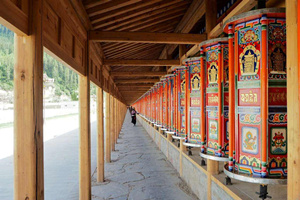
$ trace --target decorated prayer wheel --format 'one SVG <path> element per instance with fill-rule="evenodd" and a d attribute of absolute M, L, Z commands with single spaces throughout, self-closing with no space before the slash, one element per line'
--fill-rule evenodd
<path fill-rule="evenodd" d="M 185 139 L 185 66 L 180 66 L 182 67 L 178 67 L 174 68 L 173 73 L 175 76 L 174 80 L 175 84 L 174 83 L 175 95 L 175 100 L 176 98 L 175 105 L 175 120 L 174 118 L 175 124 L 175 133 L 172 137 L 175 139 Z"/>
<path fill-rule="evenodd" d="M 169 74 L 165 76 L 166 80 L 167 87 L 166 90 L 166 107 L 167 105 L 166 113 L 167 117 L 166 119 L 167 123 L 166 130 L 167 128 L 166 133 L 169 134 L 174 135 L 175 131 L 174 133 L 173 116 L 174 108 L 173 110 L 174 104 L 174 96 L 172 90 L 173 92 L 173 85 L 174 87 L 173 80 L 174 76 L 173 74 Z"/>
<path fill-rule="evenodd" d="M 187 111 L 186 124 L 188 125 L 187 132 L 184 144 L 186 146 L 197 147 L 201 147 L 201 104 L 200 100 L 203 90 L 200 86 L 201 84 L 201 74 L 200 57 L 195 57 L 193 58 L 189 58 L 184 60 L 183 62 L 185 63 L 186 67 L 186 87 L 188 92 L 187 99 L 188 104 L 186 105 L 188 106 Z"/>
<path fill-rule="evenodd" d="M 287 107 L 286 84 L 286 29 L 285 10 L 277 8 L 250 11 L 234 17 L 228 20 L 224 27 L 224 31 L 229 34 L 229 113 L 230 117 L 229 140 L 230 145 L 229 152 L 230 161 L 229 166 L 225 166 L 225 169 L 231 172 L 235 172 L 249 174 L 255 177 L 269 178 L 274 177 L 287 177 Z M 235 166 L 233 162 L 235 157 Z M 231 106 L 235 106 L 234 110 Z"/>
<path fill-rule="evenodd" d="M 157 117 L 156 118 L 156 122 L 155 126 L 158 127 L 162 127 L 162 83 L 161 81 L 156 84 L 157 89 L 156 104 L 156 113 Z"/>
<path fill-rule="evenodd" d="M 200 43 L 200 52 L 203 58 L 204 52 L 205 54 L 206 62 L 202 62 L 203 64 L 203 68 L 206 72 L 205 89 L 206 93 L 205 98 L 206 96 L 205 104 L 206 108 L 205 119 L 206 127 L 205 136 L 203 131 L 201 136 L 206 138 L 206 142 L 202 140 L 201 156 L 210 159 L 222 161 L 227 161 L 227 158 L 223 160 L 223 157 L 227 157 L 228 153 L 228 133 L 227 129 L 228 125 L 228 69 L 228 38 L 219 38 L 215 39 L 209 40 Z"/>
<path fill-rule="evenodd" d="M 164 78 L 161 78 L 162 85 L 161 88 L 162 86 L 161 93 L 162 91 L 161 96 L 161 100 L 162 106 L 161 104 L 162 110 L 162 130 L 164 131 L 168 130 L 167 129 L 168 124 L 167 126 L 168 119 L 167 121 L 168 115 L 168 110 L 167 106 L 168 98 L 168 82 L 166 77 L 162 77 Z"/>

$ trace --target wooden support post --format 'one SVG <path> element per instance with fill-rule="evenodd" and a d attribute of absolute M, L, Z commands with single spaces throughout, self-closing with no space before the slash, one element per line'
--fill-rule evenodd
<path fill-rule="evenodd" d="M 110 116 L 111 122 L 111 132 L 110 130 L 111 138 L 111 150 L 114 151 L 115 151 L 115 129 L 114 124 L 115 118 L 114 113 L 115 115 L 114 110 L 114 98 L 111 94 L 110 103 L 110 108 L 111 118 Z"/>
<path fill-rule="evenodd" d="M 44 199 L 44 185 L 43 130 L 43 55 L 42 32 L 42 6 L 43 0 L 35 0 L 30 5 L 29 28 L 30 36 L 15 36 L 15 44 L 14 49 L 15 53 L 14 84 L 14 146 L 14 200 L 25 199 Z"/>
<path fill-rule="evenodd" d="M 117 122 L 118 124 L 117 117 L 117 100 L 115 97 L 114 102 L 114 114 L 115 118 L 114 123 L 115 130 L 114 134 L 115 140 L 115 144 L 117 144 L 118 133 Z"/>
<path fill-rule="evenodd" d="M 98 87 L 97 90 L 97 137 L 98 135 L 97 140 L 97 182 L 104 182 L 104 134 L 103 127 L 104 129 L 103 118 L 103 92 L 102 88 Z"/>
<path fill-rule="evenodd" d="M 182 65 L 183 57 L 186 52 L 186 46 L 184 45 L 179 45 L 179 51 L 180 65 Z"/>
<path fill-rule="evenodd" d="M 106 111 L 105 116 L 106 122 L 105 120 L 106 125 L 105 136 L 105 158 L 107 163 L 110 163 L 111 161 L 111 147 L 110 134 L 111 136 L 110 129 L 110 118 L 111 120 L 110 113 L 110 95 L 109 93 L 105 93 L 105 105 L 106 103 L 105 109 Z"/>
<path fill-rule="evenodd" d="M 206 25 L 206 33 L 210 33 L 217 23 L 217 15 L 216 17 L 217 9 L 217 1 L 215 0 L 205 0 L 205 7 L 206 11 L 205 15 Z M 219 173 L 219 162 L 217 161 L 207 159 L 207 163 L 208 181 L 208 188 L 207 199 L 211 199 L 211 176 Z M 213 38 L 209 38 L 207 39 L 211 39 Z"/>
<path fill-rule="evenodd" d="M 79 113 L 80 117 L 79 136 L 79 150 L 80 148 L 79 155 L 79 199 L 84 200 L 91 199 L 91 160 L 90 127 L 90 81 L 88 76 L 83 76 L 79 75 Z"/>
<path fill-rule="evenodd" d="M 286 9 L 287 45 L 287 108 L 288 106 L 287 114 L 289 119 L 288 122 L 288 175 L 287 196 L 289 200 L 296 199 L 300 199 L 300 173 L 299 169 L 300 165 L 300 153 L 299 144 L 300 136 L 299 132 L 300 128 L 299 124 L 300 118 L 299 110 L 300 108 L 299 101 L 300 91 L 299 93 L 300 83 L 300 67 L 299 63 L 300 55 L 299 48 L 300 50 L 300 25 L 298 24 L 300 19 L 300 13 L 298 13 L 300 8 L 300 0 L 290 0 L 286 2 Z"/>

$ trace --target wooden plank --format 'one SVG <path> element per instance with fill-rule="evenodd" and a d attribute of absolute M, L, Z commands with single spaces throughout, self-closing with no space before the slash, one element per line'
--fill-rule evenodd
<path fill-rule="evenodd" d="M 161 8 L 168 6 L 173 3 L 179 1 L 177 0 L 169 0 L 165 1 L 159 0 L 152 0 L 150 1 L 143 1 L 138 3 L 123 7 L 119 9 L 115 9 L 115 10 L 98 15 L 91 17 L 90 19 L 93 24 L 95 23 L 109 19 L 110 20 L 115 18 L 119 18 L 122 16 L 126 16 L 121 14 L 126 14 L 127 16 L 134 17 L 141 14 Z"/>
<path fill-rule="evenodd" d="M 142 23 L 135 26 L 136 27 L 123 29 L 121 30 L 128 31 L 143 31 L 145 29 L 150 27 L 161 23 L 165 23 L 179 20 L 184 14 L 183 12 L 176 12 L 175 14 L 171 14 L 166 16 L 166 17 L 156 20 L 151 20 L 146 23 Z M 120 31 L 119 28 L 118 31 Z"/>
<path fill-rule="evenodd" d="M 28 15 L 26 14 L 20 9 L 12 2 L 9 0 L 1 0 L 0 3 L 0 23 L 8 28 L 17 34 L 20 35 L 24 36 L 29 34 L 29 30 Z"/>
<path fill-rule="evenodd" d="M 115 59 L 113 60 L 104 60 L 104 65 L 118 66 L 122 65 L 120 66 L 178 66 L 180 65 L 180 61 L 178 60 L 123 60 Z"/>
<path fill-rule="evenodd" d="M 139 85 L 133 84 L 119 85 L 118 88 L 122 89 L 120 88 L 134 87 L 132 86 L 136 87 L 140 87 L 138 88 L 145 87 L 143 88 L 148 87 L 146 88 L 150 87 L 149 88 L 153 86 L 153 84 L 149 84 L 145 83 L 147 84 L 137 84 Z"/>
<path fill-rule="evenodd" d="M 87 9 L 87 13 L 88 13 L 90 17 L 106 12 L 114 10 L 118 8 L 119 8 L 141 1 L 139 0 L 130 0 L 132 1 L 124 0 L 114 0 L 102 5 L 98 5 L 89 9 Z"/>
<path fill-rule="evenodd" d="M 102 1 L 96 0 L 81 0 L 83 1 L 82 3 L 84 4 L 85 8 L 89 8 L 99 5 L 106 3 L 112 0 L 100 0 Z"/>
<path fill-rule="evenodd" d="M 15 35 L 14 52 L 15 59 L 14 74 L 14 111 L 15 109 L 14 121 L 14 199 L 44 199 L 44 151 L 43 147 L 44 143 L 43 138 L 43 57 L 42 34 L 42 0 L 38 0 L 31 3 L 30 8 L 31 16 L 29 20 L 31 25 L 30 36 L 23 35 L 21 36 Z M 11 13 L 11 17 L 19 18 Z M 2 0 L 0 4 L 4 2 L 8 2 Z M 4 7 L 4 9 L 10 9 L 5 7 Z"/>
<path fill-rule="evenodd" d="M 185 4 L 180 4 L 178 5 L 176 4 L 172 6 L 169 6 L 166 8 L 161 9 L 140 15 L 141 16 L 134 17 L 127 20 L 120 20 L 120 22 L 116 24 L 114 24 L 111 22 L 109 22 L 105 24 L 101 24 L 101 22 L 95 24 L 95 29 L 99 29 L 100 28 L 105 31 L 118 30 L 122 31 L 124 29 L 134 27 L 144 22 L 144 23 L 148 23 L 150 21 L 154 20 L 158 20 L 162 18 L 166 18 L 167 16 L 175 14 L 179 12 L 183 13 L 182 12 L 187 9 L 187 5 L 186 7 L 187 2 L 182 2 Z"/>
<path fill-rule="evenodd" d="M 104 132 L 103 113 L 103 92 L 102 88 L 98 87 L 97 88 L 97 137 L 98 135 L 97 140 L 97 182 L 104 182 Z"/>
<path fill-rule="evenodd" d="M 79 75 L 79 112 L 80 116 L 79 137 L 79 200 L 91 199 L 91 160 L 90 127 L 90 81 L 88 76 L 83 76 Z"/>
<path fill-rule="evenodd" d="M 106 57 L 111 60 L 116 59 L 120 60 L 121 59 L 130 59 L 134 60 L 136 59 L 143 58 L 148 60 L 152 59 L 156 59 L 157 57 L 155 53 L 158 51 L 160 52 L 163 47 L 164 46 L 160 44 L 156 44 L 149 47 L 143 47 L 135 49 L 123 51 L 123 53 L 116 54 L 112 56 Z"/>
<path fill-rule="evenodd" d="M 161 79 L 129 79 L 121 80 L 123 79 L 119 79 L 115 80 L 116 85 L 117 84 L 124 83 L 155 83 L 159 81 Z"/>
<path fill-rule="evenodd" d="M 111 133 L 110 122 L 111 118 L 110 113 L 110 95 L 107 91 L 105 94 L 105 112 L 106 110 L 105 117 L 106 126 L 105 135 L 105 159 L 106 163 L 110 163 L 111 161 L 111 146 L 110 131 Z"/>
<path fill-rule="evenodd" d="M 160 0 L 153 0 L 155 1 L 143 2 L 141 3 L 144 5 L 151 5 L 149 6 L 143 6 L 142 8 L 128 12 L 125 13 L 105 20 L 99 21 L 96 24 L 93 20 L 92 24 L 93 23 L 95 27 L 95 29 L 108 26 L 108 25 L 119 25 L 115 27 L 113 26 L 113 28 L 119 27 L 132 22 L 137 21 L 141 19 L 146 18 L 171 9 L 178 3 L 178 0 L 174 1 L 170 0 L 163 4 L 162 3 L 154 4 L 154 3 L 162 1 Z M 172 6 L 171 7 L 172 4 L 176 4 Z M 155 5 L 160 5 L 155 7 Z"/>
<path fill-rule="evenodd" d="M 146 92 L 150 89 L 133 89 L 131 90 L 120 90 L 120 92 Z"/>
<path fill-rule="evenodd" d="M 116 76 L 120 77 L 124 76 L 128 77 L 143 76 L 151 76 L 149 77 L 158 76 L 162 76 L 167 74 L 167 72 L 145 72 L 147 71 L 141 72 L 132 72 L 122 71 L 119 71 L 115 72 L 110 72 L 110 75 L 114 77 Z"/>
<path fill-rule="evenodd" d="M 300 107 L 299 103 L 300 67 L 299 61 L 300 51 L 299 53 L 300 45 L 300 26 L 299 22 L 300 16 L 299 10 L 300 8 L 300 1 L 298 0 L 293 1 L 286 1 L 286 23 L 287 31 L 286 35 L 287 49 L 287 82 L 287 115 L 289 116 L 288 125 L 288 134 L 289 132 L 288 141 L 288 177 L 287 194 L 288 200 L 299 199 L 300 193 L 300 173 L 299 169 L 300 163 L 300 156 L 299 141 L 300 137 L 299 132 L 300 128 L 299 123 L 300 119 L 300 115 L 299 111 Z"/>
<path fill-rule="evenodd" d="M 161 46 L 163 44 L 143 44 L 145 43 L 141 44 L 133 43 L 132 44 L 134 44 L 133 46 L 129 47 L 124 47 L 122 50 L 118 48 L 116 49 L 115 50 L 115 51 L 110 53 L 106 53 L 107 56 L 106 57 L 111 59 L 113 57 L 119 57 L 123 55 L 125 55 L 129 53 L 131 54 L 133 52 L 141 52 L 144 50 L 142 49 L 153 47 L 157 47 L 159 45 Z M 131 44 L 132 43 L 128 43 L 129 44 Z"/>
<path fill-rule="evenodd" d="M 141 32 L 124 32 L 104 31 L 106 32 L 100 31 L 90 31 L 89 34 L 90 41 L 101 42 L 127 42 L 148 43 L 155 43 L 176 44 L 197 44 L 201 42 L 206 39 L 206 35 L 204 34 L 191 34 L 169 33 L 153 33 L 147 32 L 149 33 Z"/>

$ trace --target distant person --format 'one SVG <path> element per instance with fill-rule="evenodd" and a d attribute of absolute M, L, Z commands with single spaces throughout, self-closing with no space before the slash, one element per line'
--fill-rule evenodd
<path fill-rule="evenodd" d="M 136 112 L 134 108 L 132 108 L 131 113 L 132 121 L 131 121 L 134 125 L 135 127 L 136 123 Z"/>

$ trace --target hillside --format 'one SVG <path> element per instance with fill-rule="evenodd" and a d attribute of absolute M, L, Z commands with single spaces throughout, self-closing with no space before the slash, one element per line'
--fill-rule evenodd
<path fill-rule="evenodd" d="M 78 100 L 78 75 L 73 71 L 66 67 L 46 53 L 44 53 L 44 73 L 46 73 L 49 78 L 54 78 L 55 82 L 54 81 L 55 89 L 55 95 L 60 96 L 64 94 L 71 98 L 73 100 Z M 14 33 L 5 27 L 0 24 L 0 89 L 7 91 L 13 91 L 13 79 L 14 57 Z M 92 89 L 91 94 L 95 94 L 95 86 L 92 85 L 91 88 Z"/>

